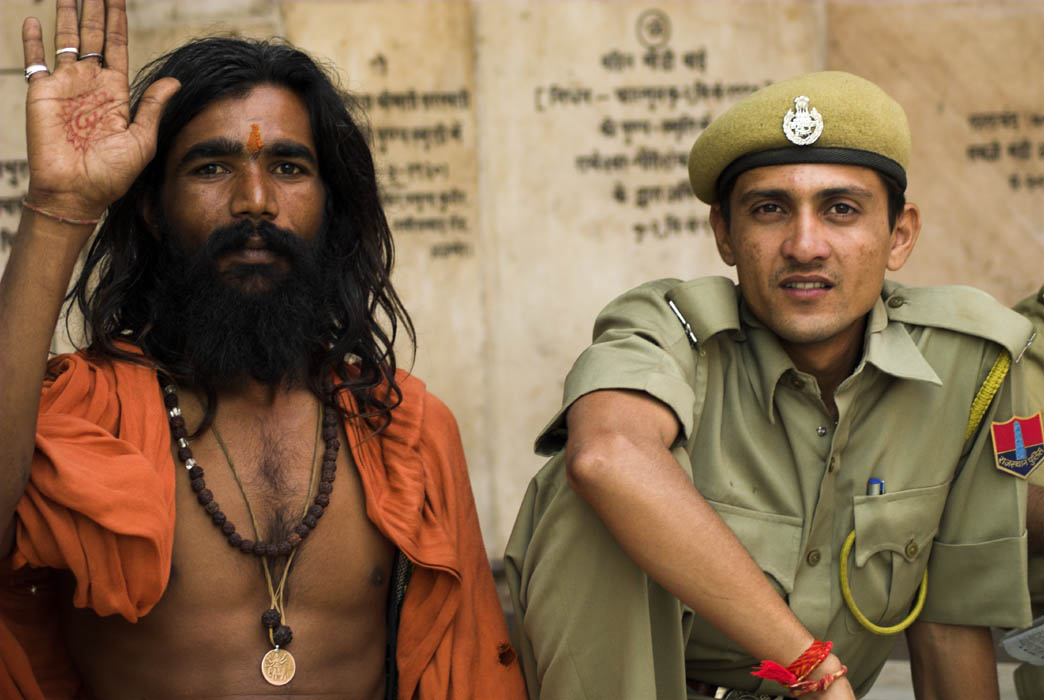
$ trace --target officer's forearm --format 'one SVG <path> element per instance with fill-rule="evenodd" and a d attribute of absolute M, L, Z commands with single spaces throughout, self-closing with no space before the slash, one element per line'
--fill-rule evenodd
<path fill-rule="evenodd" d="M 910 651 L 912 679 L 917 700 L 945 700 L 949 698 L 973 698 L 985 700 L 997 700 L 999 696 L 995 654 L 989 628 L 922 622 L 917 622 L 906 631 Z"/>
<path fill-rule="evenodd" d="M 601 392 L 583 397 L 570 409 L 567 460 L 571 486 L 590 503 L 624 550 L 645 572 L 754 657 L 790 664 L 814 639 L 781 598 L 735 535 L 695 488 L 666 447 L 673 439 L 673 413 L 649 398 Z M 649 422 L 649 416 L 662 409 L 663 422 Z"/>

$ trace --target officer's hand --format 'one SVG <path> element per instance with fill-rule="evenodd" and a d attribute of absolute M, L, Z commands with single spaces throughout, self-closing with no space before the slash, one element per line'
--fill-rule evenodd
<path fill-rule="evenodd" d="M 801 697 L 812 700 L 855 700 L 854 692 L 847 678 L 841 678 L 833 683 L 828 689 L 817 693 L 811 693 Z"/>
<path fill-rule="evenodd" d="M 180 86 L 173 78 L 160 79 L 146 91 L 133 124 L 130 120 L 127 71 L 128 63 L 125 0 L 83 0 L 82 15 L 77 19 L 77 0 L 57 0 L 55 49 L 73 48 L 79 51 L 58 53 L 52 71 L 36 71 L 29 79 L 26 111 L 28 158 L 30 174 L 27 202 L 68 219 L 97 219 L 106 207 L 125 192 L 154 155 L 157 124 L 165 104 Z M 26 66 L 46 65 L 40 24 L 36 18 L 27 18 L 22 25 L 22 38 Z"/>
<path fill-rule="evenodd" d="M 805 694 L 800 697 L 809 700 L 855 700 L 854 692 L 847 678 L 843 676 L 834 682 L 825 690 L 819 692 Z M 827 674 L 835 672 L 841 668 L 842 663 L 835 654 L 830 654 L 809 676 L 810 680 L 815 680 Z"/>

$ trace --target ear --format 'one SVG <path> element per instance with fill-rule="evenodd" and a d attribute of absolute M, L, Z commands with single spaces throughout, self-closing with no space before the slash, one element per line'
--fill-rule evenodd
<path fill-rule="evenodd" d="M 719 203 L 715 203 L 711 207 L 709 218 L 711 227 L 714 235 L 719 254 L 722 259 L 728 266 L 735 266 L 735 257 L 731 245 L 729 226 L 725 221 L 721 213 L 721 207 Z"/>
<path fill-rule="evenodd" d="M 896 271 L 902 268 L 913 249 L 921 229 L 921 221 L 919 210 L 914 203 L 906 203 L 903 210 L 897 218 L 896 223 L 891 235 L 892 239 L 886 268 L 891 271 Z"/>
<path fill-rule="evenodd" d="M 159 219 L 158 212 L 159 203 L 156 200 L 156 195 L 149 195 L 139 198 L 138 213 L 153 238 L 158 239 L 159 237 L 158 223 Z"/>

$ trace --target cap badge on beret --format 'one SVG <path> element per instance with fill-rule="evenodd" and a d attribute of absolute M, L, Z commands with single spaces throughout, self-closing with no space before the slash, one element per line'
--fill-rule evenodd
<path fill-rule="evenodd" d="M 794 98 L 794 109 L 788 110 L 783 119 L 783 131 L 788 140 L 799 146 L 811 145 L 819 138 L 823 130 L 823 119 L 815 107 L 809 109 L 810 99 L 803 95 Z"/>

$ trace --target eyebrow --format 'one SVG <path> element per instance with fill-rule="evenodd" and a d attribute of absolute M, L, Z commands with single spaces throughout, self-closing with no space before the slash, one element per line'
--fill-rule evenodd
<path fill-rule="evenodd" d="M 195 144 L 186 151 L 178 162 L 179 167 L 196 160 L 220 157 L 227 157 L 241 154 L 245 152 L 245 148 L 243 144 L 227 138 L 215 138 L 204 141 Z"/>
<path fill-rule="evenodd" d="M 837 196 L 852 196 L 867 199 L 872 199 L 874 195 L 873 191 L 857 186 L 846 186 L 844 187 L 830 188 L 817 193 L 818 198 L 825 199 Z"/>
<path fill-rule="evenodd" d="M 850 196 L 867 199 L 871 199 L 875 196 L 872 191 L 858 186 L 845 186 L 825 189 L 815 193 L 816 199 L 827 199 L 839 196 Z M 739 203 L 746 203 L 758 199 L 766 198 L 771 199 L 789 199 L 793 197 L 790 191 L 783 189 L 754 189 L 743 193 L 739 198 Z"/>
<path fill-rule="evenodd" d="M 247 152 L 243 143 L 224 137 L 219 137 L 197 143 L 188 149 L 179 161 L 178 168 L 192 161 L 204 159 L 237 156 L 242 156 Z M 285 158 L 298 159 L 314 166 L 316 162 L 316 158 L 311 149 L 299 142 L 283 139 L 264 144 L 261 150 L 277 158 Z"/>
<path fill-rule="evenodd" d="M 316 165 L 316 158 L 312 150 L 303 144 L 295 141 L 285 140 L 275 140 L 262 147 L 262 150 L 267 151 L 275 157 L 297 159 L 302 160 L 312 165 Z"/>
<path fill-rule="evenodd" d="M 739 203 L 746 203 L 758 199 L 767 198 L 772 199 L 789 198 L 789 194 L 786 190 L 780 189 L 753 189 L 743 193 L 738 199 Z"/>

